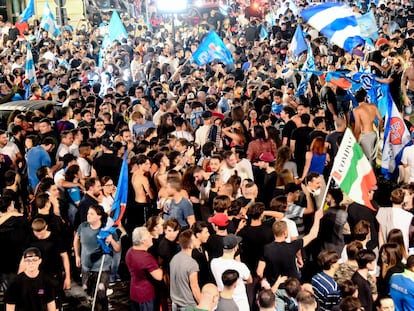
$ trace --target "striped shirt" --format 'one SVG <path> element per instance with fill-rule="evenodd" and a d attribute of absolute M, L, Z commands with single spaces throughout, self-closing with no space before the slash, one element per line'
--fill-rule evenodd
<path fill-rule="evenodd" d="M 340 303 L 341 296 L 340 291 L 336 282 L 333 278 L 324 272 L 320 272 L 313 277 L 311 283 L 313 287 L 314 292 L 321 310 L 323 311 L 328 310 L 332 310 L 332 308 Z"/>

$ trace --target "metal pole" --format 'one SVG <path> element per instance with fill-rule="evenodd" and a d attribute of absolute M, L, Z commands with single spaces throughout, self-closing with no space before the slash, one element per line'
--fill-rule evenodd
<path fill-rule="evenodd" d="M 96 300 L 97 296 L 98 288 L 102 273 L 105 258 L 105 254 L 103 254 L 101 261 L 101 263 L 100 268 L 98 273 L 96 285 L 94 295 L 92 306 L 92 307 L 91 311 L 94 311 L 95 309 Z"/>

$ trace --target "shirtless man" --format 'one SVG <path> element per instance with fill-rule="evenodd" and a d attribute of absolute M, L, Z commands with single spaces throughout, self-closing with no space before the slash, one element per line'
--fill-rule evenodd
<path fill-rule="evenodd" d="M 366 100 L 367 93 L 364 89 L 360 89 L 354 94 L 359 106 L 353 110 L 355 122 L 353 126 L 353 132 L 356 139 L 360 143 L 361 147 L 369 161 L 370 161 L 371 165 L 375 164 L 376 155 L 376 151 L 378 144 L 378 134 L 375 130 L 374 125 L 375 118 L 379 119 L 379 131 L 382 127 L 383 121 L 378 109 L 374 104 L 369 104 Z"/>
<path fill-rule="evenodd" d="M 404 100 L 404 119 L 409 120 L 411 115 L 412 115 L 414 103 L 414 54 L 411 54 L 410 59 L 410 66 L 405 69 L 402 75 L 401 84 L 401 89 Z"/>
<path fill-rule="evenodd" d="M 134 203 L 129 206 L 129 210 L 127 215 L 127 224 L 126 228 L 129 233 L 133 231 L 136 227 L 144 225 L 147 220 L 151 215 L 147 214 L 149 213 L 150 200 L 153 200 L 155 196 L 150 186 L 149 181 L 145 174 L 149 172 L 151 164 L 149 158 L 146 156 L 141 154 L 131 159 L 131 164 L 134 169 L 133 170 L 131 181 L 134 190 L 135 196 Z"/>

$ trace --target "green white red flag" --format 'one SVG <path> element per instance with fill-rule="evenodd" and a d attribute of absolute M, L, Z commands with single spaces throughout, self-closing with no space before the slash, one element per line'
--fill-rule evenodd
<path fill-rule="evenodd" d="M 364 205 L 373 210 L 375 210 L 371 203 L 368 195 L 369 191 L 376 187 L 377 183 L 376 177 L 370 164 L 349 128 L 347 128 L 334 161 L 331 173 L 332 178 L 336 181 L 344 193 L 348 195 L 351 199 L 360 204 Z"/>

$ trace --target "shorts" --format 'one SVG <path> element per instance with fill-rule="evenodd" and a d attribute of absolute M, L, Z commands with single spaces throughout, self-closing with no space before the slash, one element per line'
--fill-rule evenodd
<path fill-rule="evenodd" d="M 412 105 L 406 106 L 404 104 L 404 114 L 405 116 L 409 116 L 413 113 L 414 97 L 414 91 L 408 89 L 407 92 L 407 96 L 411 104 Z"/>

